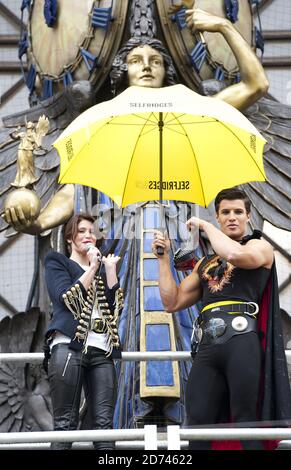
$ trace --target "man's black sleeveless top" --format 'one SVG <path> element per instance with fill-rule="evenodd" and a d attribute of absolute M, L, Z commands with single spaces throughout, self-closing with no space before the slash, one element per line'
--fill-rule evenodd
<path fill-rule="evenodd" d="M 263 267 L 255 269 L 246 269 L 235 267 L 217 255 L 209 255 L 204 258 L 199 267 L 198 271 L 203 291 L 202 303 L 203 307 L 211 303 L 228 300 L 246 301 L 260 303 L 261 299 L 269 277 L 271 270 Z"/>

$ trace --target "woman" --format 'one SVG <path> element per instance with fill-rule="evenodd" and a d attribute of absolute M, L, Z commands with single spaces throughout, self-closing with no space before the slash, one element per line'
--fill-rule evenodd
<path fill-rule="evenodd" d="M 120 258 L 114 255 L 102 256 L 96 245 L 97 238 L 94 232 L 94 219 L 88 215 L 80 214 L 72 217 L 66 225 L 64 235 L 66 246 L 69 253 L 69 258 L 59 252 L 50 252 L 45 259 L 45 278 L 53 309 L 53 316 L 46 334 L 46 338 L 50 348 L 51 354 L 48 366 L 48 372 L 53 410 L 55 430 L 68 430 L 77 429 L 78 423 L 81 392 L 83 385 L 87 401 L 93 429 L 111 429 L 113 425 L 113 417 L 117 391 L 116 373 L 112 357 L 113 351 L 118 351 L 120 345 L 116 325 L 116 321 L 122 306 L 122 295 L 116 272 L 116 265 Z M 114 442 L 95 442 L 94 447 L 99 450 L 114 449 Z M 70 449 L 72 443 L 53 443 L 51 449 Z M 105 275 L 101 275 L 101 264 L 105 267 Z"/>

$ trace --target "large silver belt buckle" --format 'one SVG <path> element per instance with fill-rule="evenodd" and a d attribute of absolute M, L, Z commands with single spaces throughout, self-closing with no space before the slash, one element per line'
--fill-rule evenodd
<path fill-rule="evenodd" d="M 206 324 L 204 328 L 204 333 L 208 338 L 215 339 L 221 336 L 225 333 L 227 325 L 225 321 L 221 318 L 211 318 L 210 320 L 206 322 Z"/>
<path fill-rule="evenodd" d="M 235 331 L 241 332 L 246 330 L 248 326 L 248 319 L 243 316 L 238 316 L 234 318 L 231 323 L 232 327 Z"/>

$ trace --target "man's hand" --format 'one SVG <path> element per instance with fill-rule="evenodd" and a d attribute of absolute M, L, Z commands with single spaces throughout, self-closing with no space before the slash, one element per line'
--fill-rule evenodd
<path fill-rule="evenodd" d="M 170 241 L 167 235 L 159 231 L 155 231 L 154 235 L 154 239 L 152 243 L 152 251 L 154 255 L 158 258 L 162 258 L 164 256 L 162 255 L 158 255 L 157 250 L 158 246 L 159 247 L 163 248 L 165 253 L 169 253 L 170 249 Z"/>
<path fill-rule="evenodd" d="M 26 217 L 20 205 L 13 207 L 7 208 L 3 214 L 1 215 L 7 223 L 13 227 L 16 231 L 25 233 L 33 235 L 36 235 L 40 233 L 40 226 L 37 219 L 35 219 L 36 209 L 35 205 L 31 204 L 30 207 L 30 214 Z"/>
<path fill-rule="evenodd" d="M 194 231 L 198 229 L 200 230 L 204 230 L 205 227 L 208 222 L 202 219 L 199 219 L 198 217 L 192 216 L 186 223 L 187 229 L 190 231 Z"/>

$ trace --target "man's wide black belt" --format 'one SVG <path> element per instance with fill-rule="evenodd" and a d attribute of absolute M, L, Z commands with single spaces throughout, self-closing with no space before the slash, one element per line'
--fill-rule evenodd
<path fill-rule="evenodd" d="M 207 305 L 203 308 L 201 312 L 202 316 L 204 316 L 206 312 L 213 312 L 211 313 L 222 311 L 224 312 L 235 313 L 237 312 L 244 313 L 251 315 L 256 315 L 254 314 L 258 313 L 259 307 L 258 309 L 258 304 L 254 302 L 237 302 L 231 303 L 217 302 L 219 303 L 215 303 Z"/>
<path fill-rule="evenodd" d="M 194 336 L 198 341 L 200 345 L 207 345 L 222 344 L 226 342 L 234 336 L 257 331 L 257 321 L 251 312 L 247 314 L 245 309 L 242 308 L 241 312 L 237 310 L 230 313 L 229 309 L 230 305 L 225 305 L 213 312 L 213 309 L 209 309 L 200 314 L 194 332 Z M 246 306 L 243 304 L 235 304 L 236 309 L 238 305 Z M 227 312 L 225 311 L 226 307 L 228 308 Z"/>

